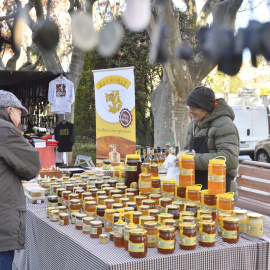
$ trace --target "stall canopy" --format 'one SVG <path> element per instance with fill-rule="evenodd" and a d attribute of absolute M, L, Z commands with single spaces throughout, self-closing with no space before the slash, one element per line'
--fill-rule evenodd
<path fill-rule="evenodd" d="M 50 81 L 58 77 L 61 73 L 65 76 L 64 72 L 60 71 L 13 71 L 9 70 L 7 71 L 0 71 L 0 89 L 7 90 L 12 90 L 15 88 L 28 88 L 34 85 L 41 84 L 48 85 Z"/>

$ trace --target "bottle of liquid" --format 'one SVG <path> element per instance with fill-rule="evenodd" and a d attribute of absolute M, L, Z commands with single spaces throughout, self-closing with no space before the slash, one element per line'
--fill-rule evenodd
<path fill-rule="evenodd" d="M 157 149 L 154 149 L 154 155 L 153 164 L 155 164 L 159 165 L 159 160 L 158 156 Z"/>
<path fill-rule="evenodd" d="M 146 157 L 144 163 L 150 163 L 151 165 L 152 160 L 150 152 L 150 147 L 147 147 Z"/>

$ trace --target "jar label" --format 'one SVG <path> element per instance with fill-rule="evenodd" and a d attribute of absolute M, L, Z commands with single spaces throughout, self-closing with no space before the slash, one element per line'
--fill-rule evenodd
<path fill-rule="evenodd" d="M 157 238 L 157 246 L 158 248 L 167 249 L 174 249 L 175 241 L 176 240 L 164 240 L 158 237 Z"/>
<path fill-rule="evenodd" d="M 97 228 L 90 227 L 90 234 L 97 234 Z"/>
<path fill-rule="evenodd" d="M 51 221 L 59 221 L 59 216 L 53 215 L 50 216 Z"/>
<path fill-rule="evenodd" d="M 133 166 L 125 165 L 125 171 L 137 171 L 137 166 Z"/>
<path fill-rule="evenodd" d="M 59 221 L 59 225 L 63 226 L 64 224 L 64 220 L 60 219 Z"/>
<path fill-rule="evenodd" d="M 168 192 L 162 191 L 162 196 L 165 197 L 170 197 L 170 198 L 174 197 L 175 193 L 174 195 L 174 192 Z"/>
<path fill-rule="evenodd" d="M 90 231 L 90 225 L 83 224 L 83 231 Z"/>
<path fill-rule="evenodd" d="M 245 230 L 246 228 L 246 222 L 238 222 L 239 224 L 239 230 Z"/>
<path fill-rule="evenodd" d="M 124 228 L 122 227 L 116 227 L 115 225 L 114 230 L 114 236 L 117 237 L 123 237 L 124 232 Z"/>
<path fill-rule="evenodd" d="M 144 243 L 132 243 L 129 239 L 128 244 L 128 250 L 132 252 L 144 252 L 145 246 L 144 248 Z"/>
<path fill-rule="evenodd" d="M 263 226 L 261 225 L 253 225 L 249 223 L 246 224 L 246 229 L 248 233 L 259 233 L 263 232 Z"/>
<path fill-rule="evenodd" d="M 155 235 L 147 235 L 147 243 L 156 243 L 157 241 L 157 236 Z"/>
<path fill-rule="evenodd" d="M 76 219 L 76 225 L 79 226 L 83 226 L 83 221 L 78 219 Z"/>
<path fill-rule="evenodd" d="M 129 231 L 128 233 L 124 233 L 124 240 L 128 241 L 129 239 Z"/>
<path fill-rule="evenodd" d="M 139 181 L 139 187 L 151 187 L 151 182 L 147 182 Z"/>
<path fill-rule="evenodd" d="M 197 239 L 201 242 L 208 243 L 212 243 L 216 241 L 216 234 L 209 234 L 203 233 L 199 233 L 199 239 Z"/>
<path fill-rule="evenodd" d="M 89 212 L 85 211 L 85 213 L 87 216 L 88 217 L 94 217 L 95 216 L 95 212 Z"/>
<path fill-rule="evenodd" d="M 197 244 L 197 238 L 195 237 L 188 237 L 184 235 L 179 235 L 179 243 L 180 245 L 189 246 L 193 246 Z"/>
<path fill-rule="evenodd" d="M 225 182 L 225 175 L 221 176 L 213 175 L 209 174 L 211 175 L 208 175 L 208 181 L 213 182 Z"/>
<path fill-rule="evenodd" d="M 223 228 L 222 229 L 222 237 L 224 238 L 233 239 L 237 239 L 238 235 L 237 231 L 229 231 Z"/>
<path fill-rule="evenodd" d="M 106 170 L 110 169 L 111 168 L 111 164 L 104 164 L 103 162 L 103 169 Z"/>
<path fill-rule="evenodd" d="M 193 175 L 194 174 L 194 170 L 192 169 L 180 169 L 179 172 L 180 175 Z"/>
<path fill-rule="evenodd" d="M 151 191 L 151 193 L 160 193 L 160 188 L 153 188 L 152 186 Z"/>
<path fill-rule="evenodd" d="M 211 211 L 216 211 L 216 206 L 209 206 L 205 204 L 201 204 L 201 209 L 203 209 Z"/>

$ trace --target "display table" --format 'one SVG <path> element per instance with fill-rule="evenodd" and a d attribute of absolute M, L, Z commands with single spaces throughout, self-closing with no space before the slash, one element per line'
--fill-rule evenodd
<path fill-rule="evenodd" d="M 39 152 L 41 162 L 41 166 L 44 167 L 48 167 L 55 166 L 55 155 L 54 148 L 56 147 L 46 147 L 44 148 L 36 148 Z"/>
<path fill-rule="evenodd" d="M 270 269 L 270 238 L 264 235 L 262 238 L 256 239 L 249 237 L 245 234 L 241 235 L 238 244 L 230 244 L 224 243 L 220 237 L 217 237 L 216 245 L 212 248 L 203 248 L 198 245 L 194 251 L 185 251 L 180 249 L 177 243 L 174 254 L 170 255 L 163 255 L 158 253 L 156 248 L 149 248 L 146 258 L 140 259 L 134 259 L 122 248 L 116 248 L 110 240 L 108 244 L 100 244 L 98 239 L 91 239 L 89 235 L 86 235 L 75 229 L 75 225 L 61 226 L 56 222 L 51 222 L 46 217 L 46 204 L 39 205 L 27 205 L 26 226 L 27 233 L 25 250 L 15 252 L 13 269 L 48 270 L 58 270 L 62 269 L 83 270 L 83 269 L 96 270 L 112 269 L 117 270 L 145 269 L 152 270 L 158 269 L 163 270 L 177 270 L 175 269 L 192 270 L 247 270 L 252 269 L 263 270 Z"/>

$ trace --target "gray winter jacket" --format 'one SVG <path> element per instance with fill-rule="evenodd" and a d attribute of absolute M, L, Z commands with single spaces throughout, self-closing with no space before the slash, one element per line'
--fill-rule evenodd
<path fill-rule="evenodd" d="M 15 127 L 9 115 L 2 107 L 0 110 L 0 207 L 0 252 L 23 249 L 25 242 L 25 222 L 26 206 L 25 197 L 22 185 L 21 180 L 30 180 L 36 176 L 40 169 L 41 165 L 39 157 L 39 152 L 25 140 L 17 127 Z"/>
<path fill-rule="evenodd" d="M 189 150 L 190 143 L 192 136 L 202 137 L 206 135 L 208 127 L 210 126 L 208 133 L 208 145 L 209 153 L 202 153 L 204 154 L 196 153 L 195 156 L 195 170 L 208 170 L 209 160 L 215 157 L 220 156 L 225 156 L 226 162 L 227 173 L 233 177 L 235 177 L 237 173 L 238 164 L 239 148 L 239 136 L 238 131 L 236 127 L 233 122 L 235 117 L 234 113 L 232 109 L 227 103 L 224 99 L 220 98 L 221 99 L 217 99 L 218 104 L 212 113 L 202 120 L 197 122 L 191 121 L 188 128 L 188 132 L 187 136 L 185 149 Z"/>

